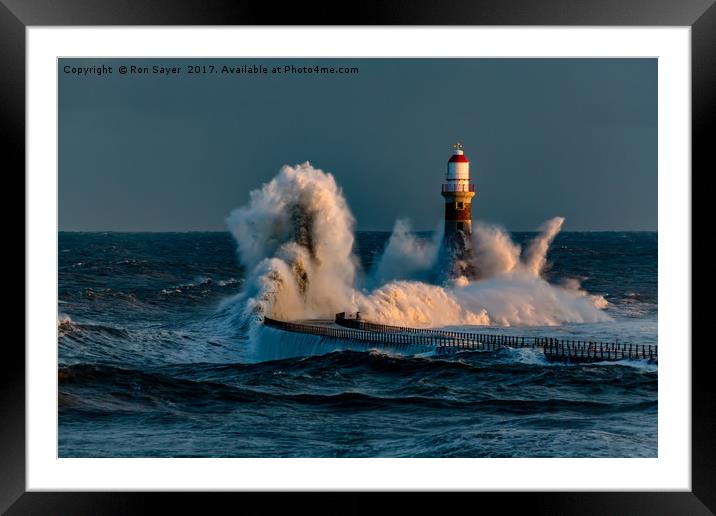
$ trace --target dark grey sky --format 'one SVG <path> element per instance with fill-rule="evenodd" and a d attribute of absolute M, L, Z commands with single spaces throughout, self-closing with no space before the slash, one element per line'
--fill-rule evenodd
<path fill-rule="evenodd" d="M 398 216 L 411 218 L 414 229 L 433 230 L 442 216 L 440 189 L 451 144 L 460 139 L 471 162 L 471 171 L 477 190 L 472 217 L 498 223 L 512 230 L 532 230 L 550 216 L 566 216 L 565 230 L 657 230 L 657 59 L 313 59 L 99 60 L 61 59 L 59 65 L 59 221 L 61 230 L 173 231 L 222 230 L 229 211 L 247 202 L 249 191 L 270 180 L 283 165 L 307 161 L 335 175 L 356 218 L 358 229 L 390 229 Z M 359 66 L 359 75 L 180 75 L 175 77 L 119 75 L 116 68 L 123 64 L 186 66 L 190 64 L 239 65 L 243 64 Z M 65 65 L 89 67 L 100 63 L 114 66 L 113 75 L 79 77 L 62 72 Z"/>

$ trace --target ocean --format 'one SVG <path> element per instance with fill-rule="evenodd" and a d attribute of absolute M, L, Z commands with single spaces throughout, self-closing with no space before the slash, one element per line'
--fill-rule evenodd
<path fill-rule="evenodd" d="M 643 361 L 583 364 L 550 363 L 536 350 L 473 351 L 447 355 L 406 355 L 383 349 L 353 349 L 339 342 L 303 345 L 303 336 L 266 329 L 245 313 L 265 308 L 265 298 L 251 294 L 258 288 L 248 260 L 237 257 L 237 242 L 230 232 L 158 233 L 58 233 L 59 270 L 58 329 L 58 444 L 60 457 L 657 457 L 657 365 Z M 478 327 L 457 319 L 441 326 L 473 331 L 657 344 L 657 234 L 641 232 L 563 232 L 555 235 L 539 273 L 557 294 L 536 298 L 538 303 L 562 303 L 547 317 L 526 318 L 532 309 L 515 308 L 492 290 L 471 294 L 470 304 L 485 304 L 490 323 Z M 375 286 L 367 279 L 385 254 L 391 232 L 355 232 L 356 284 L 369 314 L 397 317 L 380 311 L 387 297 L 369 297 Z M 587 318 L 583 308 L 564 307 L 561 296 L 575 280 L 580 284 L 574 303 L 593 295 L 603 299 L 598 317 Z M 509 238 L 524 248 L 536 234 L 515 232 Z M 290 313 L 290 305 L 277 299 L 269 297 L 278 313 Z M 429 242 L 433 236 L 424 232 L 417 241 Z"/>

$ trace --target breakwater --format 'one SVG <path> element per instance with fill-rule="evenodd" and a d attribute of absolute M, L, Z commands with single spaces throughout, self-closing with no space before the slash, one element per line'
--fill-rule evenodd
<path fill-rule="evenodd" d="M 334 321 L 335 325 L 282 321 L 264 317 L 264 324 L 270 327 L 292 332 L 312 334 L 328 339 L 362 343 L 367 346 L 382 347 L 419 352 L 433 351 L 439 354 L 456 353 L 466 351 L 494 351 L 504 347 L 513 348 L 533 348 L 541 350 L 549 361 L 577 363 L 627 360 L 647 360 L 658 363 L 658 346 L 632 343 L 623 343 L 591 341 L 536 336 L 528 337 L 508 334 L 463 332 L 447 330 L 404 327 L 379 324 L 355 318 L 346 317 L 346 313 L 337 313 Z"/>

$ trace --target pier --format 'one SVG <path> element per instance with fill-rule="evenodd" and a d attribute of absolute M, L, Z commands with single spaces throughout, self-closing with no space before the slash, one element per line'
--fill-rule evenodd
<path fill-rule="evenodd" d="M 400 350 L 416 350 L 433 351 L 438 354 L 450 354 L 468 351 L 494 351 L 504 348 L 529 348 L 541 350 L 550 362 L 581 363 L 627 360 L 647 360 L 658 363 L 658 346 L 630 343 L 615 343 L 535 336 L 528 337 L 498 333 L 479 333 L 405 327 L 379 324 L 355 318 L 348 318 L 344 312 L 336 314 L 334 321 L 324 321 L 323 324 L 310 322 L 288 322 L 265 317 L 264 324 L 269 327 L 291 332 L 316 335 L 331 340 L 347 341 L 352 343 L 363 344 L 367 347 L 382 347 Z"/>

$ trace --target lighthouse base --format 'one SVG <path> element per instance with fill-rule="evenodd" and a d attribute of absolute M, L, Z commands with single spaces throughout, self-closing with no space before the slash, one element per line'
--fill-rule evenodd
<path fill-rule="evenodd" d="M 443 281 L 453 280 L 462 277 L 469 279 L 473 278 L 475 274 L 475 270 L 473 258 L 473 251 L 470 222 L 466 221 L 467 226 L 459 229 L 454 221 L 446 221 L 444 234 L 440 250 L 439 259 L 439 279 Z"/>

